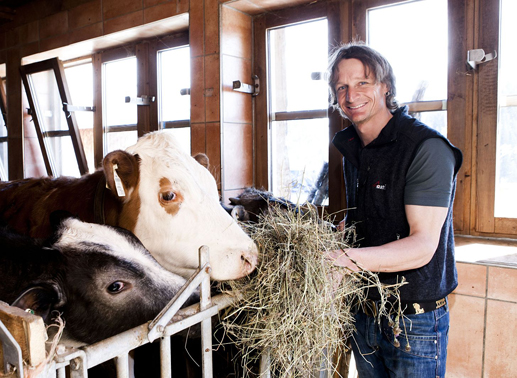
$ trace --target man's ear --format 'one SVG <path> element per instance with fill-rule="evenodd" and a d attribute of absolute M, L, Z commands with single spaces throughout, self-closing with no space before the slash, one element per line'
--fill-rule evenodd
<path fill-rule="evenodd" d="M 65 302 L 64 295 L 60 288 L 56 285 L 37 285 L 28 289 L 19 296 L 11 305 L 12 306 L 20 308 L 25 311 L 29 311 L 34 314 L 42 317 L 45 322 L 46 322 L 51 312 L 55 309 L 63 306 Z"/>
<path fill-rule="evenodd" d="M 207 169 L 209 169 L 209 159 L 207 155 L 203 153 L 199 153 L 194 156 L 193 156 L 196 161 Z"/>
<path fill-rule="evenodd" d="M 118 197 L 124 197 L 128 195 L 129 190 L 135 188 L 139 179 L 139 169 L 140 159 L 138 155 L 133 155 L 121 150 L 117 150 L 107 154 L 103 160 L 103 168 L 108 188 Z"/>

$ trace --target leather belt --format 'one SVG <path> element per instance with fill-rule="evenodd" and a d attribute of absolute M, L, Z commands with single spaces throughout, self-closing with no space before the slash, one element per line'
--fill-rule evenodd
<path fill-rule="evenodd" d="M 401 302 L 401 307 L 403 315 L 408 315 L 419 314 L 433 311 L 446 305 L 446 298 L 443 298 L 436 301 L 424 302 Z M 366 299 L 364 303 L 360 306 L 363 311 L 367 316 L 374 317 L 378 315 L 379 311 L 379 307 L 380 301 L 375 301 L 370 299 Z M 398 303 L 392 304 L 393 308 L 398 308 Z"/>

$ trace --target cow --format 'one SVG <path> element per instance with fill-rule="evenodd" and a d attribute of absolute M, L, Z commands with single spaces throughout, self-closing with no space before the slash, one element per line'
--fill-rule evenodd
<path fill-rule="evenodd" d="M 157 260 L 167 269 L 184 277 L 189 277 L 198 266 L 198 248 L 203 245 L 209 246 L 212 279 L 220 281 L 242 278 L 255 269 L 258 257 L 257 247 L 237 223 L 220 205 L 216 182 L 210 172 L 192 157 L 183 152 L 171 133 L 163 130 L 146 134 L 125 151 L 119 150 L 108 153 L 103 160 L 102 168 L 95 172 L 78 178 L 64 177 L 31 178 L 0 183 L 0 223 L 5 223 L 18 232 L 40 238 L 49 237 L 51 230 L 48 218 L 53 211 L 66 210 L 85 222 L 105 224 L 124 228 L 135 234 Z M 207 157 L 200 154 L 197 159 L 206 165 Z"/>
<path fill-rule="evenodd" d="M 260 218 L 269 212 L 273 208 L 278 208 L 284 210 L 288 210 L 305 214 L 309 211 L 312 216 L 317 216 L 318 210 L 316 206 L 310 203 L 306 203 L 300 206 L 287 199 L 281 197 L 277 197 L 271 192 L 251 187 L 247 187 L 238 196 L 229 198 L 230 204 L 227 205 L 223 204 L 223 208 L 235 219 L 241 222 L 255 224 L 260 222 Z M 329 224 L 330 228 L 333 226 Z"/>
<path fill-rule="evenodd" d="M 86 223 L 74 218 L 66 218 L 59 222 L 53 235 L 47 240 L 35 239 L 15 232 L 6 227 L 0 228 L 0 300 L 9 304 L 32 312 L 42 317 L 46 323 L 51 323 L 55 313 L 60 313 L 65 323 L 65 331 L 68 338 L 79 344 L 89 344 L 97 342 L 153 319 L 185 284 L 185 278 L 168 271 L 159 264 L 132 233 L 124 229 L 105 225 Z M 197 291 L 189 298 L 189 303 L 200 300 Z"/>

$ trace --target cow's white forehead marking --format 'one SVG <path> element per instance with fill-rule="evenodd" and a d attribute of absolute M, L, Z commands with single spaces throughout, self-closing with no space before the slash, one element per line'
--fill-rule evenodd
<path fill-rule="evenodd" d="M 164 274 L 169 278 L 170 273 L 165 271 L 146 250 L 142 245 L 133 243 L 129 237 L 122 233 L 108 226 L 83 222 L 74 218 L 69 218 L 64 220 L 61 226 L 61 234 L 54 247 L 64 251 L 67 247 L 80 248 L 81 243 L 95 243 L 103 246 L 102 252 L 112 255 L 120 259 L 129 261 L 142 267 L 148 274 L 157 275 L 156 279 L 160 279 Z M 84 253 L 88 253 L 85 249 Z"/>
<path fill-rule="evenodd" d="M 180 189 L 190 191 L 194 190 L 203 192 L 203 195 L 213 196 L 218 195 L 216 183 L 209 171 L 205 168 L 189 155 L 185 153 L 173 135 L 169 132 L 163 130 L 146 134 L 145 136 L 140 138 L 135 145 L 128 147 L 126 151 L 132 154 L 138 154 L 142 160 L 141 169 L 141 176 L 145 178 L 140 180 L 141 183 L 146 182 L 158 185 L 158 181 L 163 177 L 168 177 L 173 184 L 180 186 Z"/>

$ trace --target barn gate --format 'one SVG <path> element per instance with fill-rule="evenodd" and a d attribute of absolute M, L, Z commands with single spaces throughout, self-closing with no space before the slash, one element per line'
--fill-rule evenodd
<path fill-rule="evenodd" d="M 46 332 L 44 327 L 32 330 L 33 324 L 22 321 L 21 326 L 9 321 L 13 318 L 0 318 L 0 339 L 2 347 L 0 353 L 0 377 L 19 378 L 29 377 L 40 378 L 67 378 L 67 370 L 69 378 L 81 378 L 88 377 L 88 369 L 113 359 L 116 366 L 117 378 L 130 378 L 130 362 L 129 353 L 138 347 L 160 338 L 160 360 L 161 378 L 172 377 L 171 366 L 171 336 L 199 323 L 201 327 L 202 365 L 203 378 L 213 377 L 212 358 L 212 324 L 211 317 L 234 302 L 235 298 L 226 294 L 220 294 L 211 298 L 210 293 L 210 270 L 208 248 L 204 245 L 199 252 L 200 266 L 178 293 L 154 320 L 94 344 L 78 348 L 65 347 L 59 344 L 51 360 L 23 366 L 25 360 L 45 360 L 41 356 L 45 356 L 44 335 L 38 334 Z M 180 310 L 183 304 L 198 287 L 200 288 L 200 302 Z M 42 325 L 41 318 L 26 313 L 27 317 L 37 318 Z M 8 329 L 9 323 L 15 324 Z M 40 368 L 34 368 L 38 363 Z M 1 358 L 3 350 L 3 361 Z"/>

